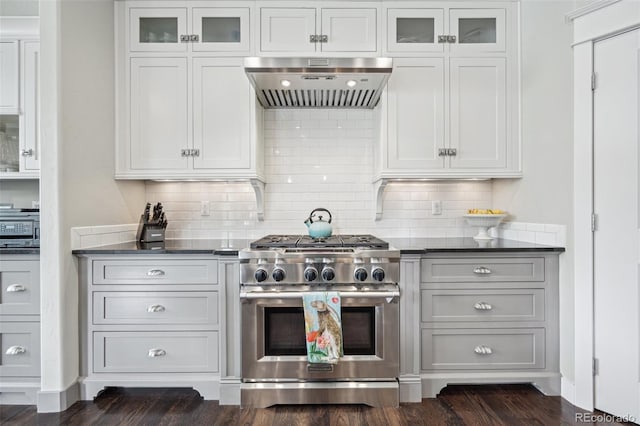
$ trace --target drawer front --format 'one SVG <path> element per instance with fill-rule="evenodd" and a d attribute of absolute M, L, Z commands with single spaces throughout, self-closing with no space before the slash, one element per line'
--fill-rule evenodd
<path fill-rule="evenodd" d="M 94 332 L 94 372 L 134 372 L 138 373 L 209 372 L 219 372 L 218 345 L 218 332 Z"/>
<path fill-rule="evenodd" d="M 117 260 L 93 261 L 93 284 L 151 284 L 155 285 L 172 284 L 214 284 L 218 282 L 217 271 L 217 260 L 174 260 L 170 259 L 164 260 L 152 259 L 154 260 Z"/>
<path fill-rule="evenodd" d="M 421 365 L 423 370 L 490 370 L 541 369 L 545 367 L 545 332 L 542 327 L 532 329 L 422 329 L 422 354 Z"/>
<path fill-rule="evenodd" d="M 218 292 L 93 292 L 93 324 L 194 324 L 218 325 Z"/>
<path fill-rule="evenodd" d="M 422 282 L 436 282 L 508 282 L 536 281 L 540 282 L 545 280 L 545 271 L 544 258 L 430 258 L 422 260 Z"/>
<path fill-rule="evenodd" d="M 39 261 L 31 261 L 22 260 L 18 261 L 0 261 L 0 315 L 40 315 L 40 286 Z"/>
<path fill-rule="evenodd" d="M 5 322 L 0 324 L 0 377 L 10 377 L 14 376 L 29 377 L 36 377 L 40 376 L 40 324 L 36 322 L 22 323 L 24 322 Z"/>
<path fill-rule="evenodd" d="M 426 322 L 469 321 L 545 321 L 545 289 L 470 290 L 442 289 L 440 290 L 421 290 L 421 321 Z"/>

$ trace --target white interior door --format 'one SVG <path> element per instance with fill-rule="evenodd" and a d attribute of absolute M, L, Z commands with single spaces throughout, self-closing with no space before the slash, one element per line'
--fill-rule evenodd
<path fill-rule="evenodd" d="M 597 78 L 597 86 L 594 92 L 594 211 L 597 215 L 597 230 L 594 235 L 594 348 L 598 371 L 595 377 L 595 408 L 617 416 L 631 416 L 640 420 L 639 357 L 639 258 L 640 224 L 638 171 L 639 159 L 638 139 L 639 107 L 640 29 L 595 43 L 594 49 L 594 68 Z"/>

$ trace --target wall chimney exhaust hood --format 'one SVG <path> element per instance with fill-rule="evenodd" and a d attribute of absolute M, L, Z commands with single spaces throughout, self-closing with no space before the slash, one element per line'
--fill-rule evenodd
<path fill-rule="evenodd" d="M 256 92 L 257 97 L 262 106 L 267 109 L 300 108 L 333 108 L 374 109 L 392 71 L 392 58 L 282 58 L 252 57 L 245 58 L 244 67 L 247 75 Z"/>

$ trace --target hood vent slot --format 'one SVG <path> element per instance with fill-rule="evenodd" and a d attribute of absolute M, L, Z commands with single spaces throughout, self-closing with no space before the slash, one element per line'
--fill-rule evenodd
<path fill-rule="evenodd" d="M 374 99 L 372 90 L 367 89 L 361 90 L 349 89 L 305 90 L 275 89 L 267 89 L 261 91 L 262 96 L 259 97 L 266 102 L 265 108 L 372 108 L 376 105 L 370 105 Z"/>
<path fill-rule="evenodd" d="M 392 69 L 392 60 L 388 58 L 324 58 L 320 61 L 316 58 L 245 58 L 245 71 L 256 92 L 257 98 L 264 108 L 270 109 L 293 108 L 335 108 L 372 109 L 377 105 Z"/>

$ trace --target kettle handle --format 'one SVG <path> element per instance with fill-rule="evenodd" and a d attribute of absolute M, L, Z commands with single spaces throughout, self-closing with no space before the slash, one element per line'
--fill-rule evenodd
<path fill-rule="evenodd" d="M 328 223 L 331 223 L 332 219 L 332 215 L 331 214 L 327 209 L 323 208 L 316 208 L 310 213 L 309 218 L 309 222 L 312 223 L 313 223 L 313 219 L 312 218 L 316 212 L 323 211 L 327 212 L 329 214 L 329 218 Z"/>

